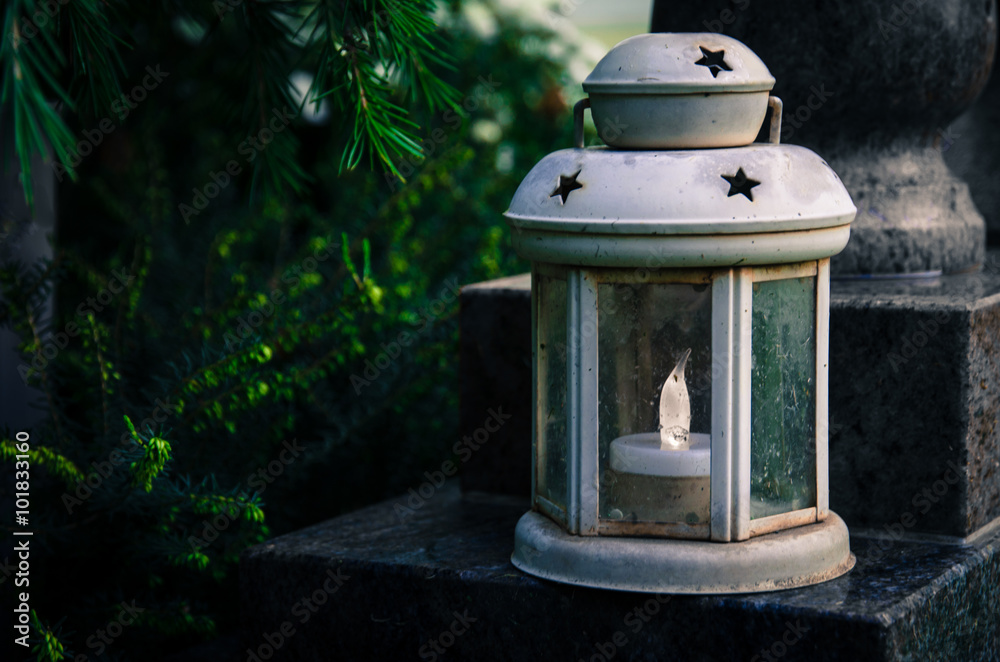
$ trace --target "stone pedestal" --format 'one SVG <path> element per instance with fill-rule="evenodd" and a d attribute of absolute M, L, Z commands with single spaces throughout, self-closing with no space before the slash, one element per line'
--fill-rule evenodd
<path fill-rule="evenodd" d="M 659 0 L 653 4 L 652 31 L 721 32 L 743 41 L 761 57 L 777 80 L 773 93 L 784 101 L 783 142 L 806 145 L 826 159 L 843 180 L 859 209 L 848 248 L 830 262 L 834 274 L 873 274 L 936 271 L 957 272 L 982 262 L 985 226 L 970 197 L 968 187 L 948 170 L 941 155 L 949 124 L 972 104 L 990 76 L 997 39 L 997 12 L 995 0 L 943 0 L 936 2 L 885 0 L 851 3 L 816 3 L 806 6 L 796 0 L 710 1 L 695 3 Z"/>
<path fill-rule="evenodd" d="M 917 280 L 832 282 L 831 295 L 830 379 L 830 506 L 845 519 L 853 531 L 869 527 L 896 535 L 925 534 L 968 538 L 1000 518 L 1000 432 L 997 428 L 1000 405 L 1000 254 L 990 253 L 984 272 Z"/>
<path fill-rule="evenodd" d="M 510 563 L 514 526 L 529 502 L 496 496 L 468 499 L 453 490 L 440 492 L 401 524 L 394 501 L 376 505 L 268 542 L 245 552 L 240 562 L 244 627 L 240 660 L 498 660 L 604 661 L 609 660 L 850 660 L 854 662 L 900 660 L 996 660 L 1000 653 L 1000 538 L 985 540 L 977 547 L 852 539 L 859 563 L 849 574 L 820 585 L 778 592 L 724 597 L 682 597 L 585 589 L 543 581 L 517 571 Z"/>
<path fill-rule="evenodd" d="M 857 145 L 816 147 L 842 179 L 858 209 L 851 231 L 851 238 L 845 250 L 830 261 L 833 275 L 874 274 L 922 274 L 926 272 L 959 272 L 983 263 L 985 247 L 985 226 L 965 182 L 958 179 L 947 166 L 939 149 L 919 141 L 900 140 L 893 144 L 876 147 Z"/>
<path fill-rule="evenodd" d="M 528 495 L 531 487 L 530 471 L 524 471 L 525 438 L 530 445 L 532 417 L 531 384 L 531 355 L 530 274 L 463 286 L 460 298 L 460 429 L 463 435 L 469 435 L 482 426 L 488 410 L 498 408 L 511 417 L 463 462 L 460 479 L 463 490 Z"/>

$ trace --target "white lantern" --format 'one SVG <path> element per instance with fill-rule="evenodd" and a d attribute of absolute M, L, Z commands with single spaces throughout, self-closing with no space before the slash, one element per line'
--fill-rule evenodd
<path fill-rule="evenodd" d="M 829 291 L 829 258 L 844 248 L 856 210 L 839 178 L 821 158 L 804 148 L 779 144 L 781 102 L 767 94 L 775 82 L 762 62 L 742 43 L 719 34 L 648 34 L 623 41 L 604 58 L 583 85 L 590 96 L 575 109 L 577 147 L 548 154 L 522 181 L 506 214 L 517 253 L 531 260 L 534 364 L 533 507 L 517 524 L 513 563 L 525 572 L 556 581 L 587 586 L 649 592 L 718 593 L 772 590 L 820 582 L 846 573 L 854 564 L 845 523 L 828 509 L 827 403 Z M 582 119 L 587 104 L 608 147 L 582 148 Z M 771 143 L 752 144 L 771 105 Z"/>

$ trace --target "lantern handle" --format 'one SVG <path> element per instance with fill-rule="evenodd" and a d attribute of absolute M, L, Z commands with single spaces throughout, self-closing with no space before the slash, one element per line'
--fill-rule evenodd
<path fill-rule="evenodd" d="M 782 118 L 783 104 L 780 98 L 773 96 L 769 96 L 768 101 L 768 105 L 772 111 L 770 121 L 769 142 L 773 144 L 780 144 L 780 136 L 782 125 Z"/>
<path fill-rule="evenodd" d="M 581 100 L 575 104 L 573 113 L 574 115 L 574 147 L 580 149 L 584 148 L 584 110 L 590 107 L 590 100 L 589 97 Z"/>

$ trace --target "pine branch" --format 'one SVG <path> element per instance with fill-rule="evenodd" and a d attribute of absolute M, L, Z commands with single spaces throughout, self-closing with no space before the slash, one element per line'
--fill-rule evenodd
<path fill-rule="evenodd" d="M 341 172 L 357 167 L 366 155 L 373 166 L 376 160 L 392 174 L 403 179 L 395 164 L 400 159 L 419 160 L 423 156 L 417 133 L 419 127 L 392 98 L 409 96 L 413 101 L 426 104 L 429 110 L 454 106 L 459 93 L 430 71 L 425 63 L 445 64 L 432 39 L 435 26 L 429 16 L 434 4 L 426 1 L 403 2 L 392 0 L 341 3 L 337 0 L 320 0 L 306 19 L 313 27 L 309 42 L 319 44 L 316 75 L 310 90 L 314 104 L 328 97 L 352 120 L 351 132 L 340 163 Z"/>
<path fill-rule="evenodd" d="M 0 43 L 0 68 L 2 75 L 0 86 L 0 105 L 13 115 L 14 153 L 22 174 L 22 185 L 27 205 L 33 206 L 32 168 L 31 161 L 33 155 L 46 155 L 50 144 L 55 158 L 72 174 L 70 155 L 76 140 L 65 123 L 53 107 L 49 100 L 59 100 L 72 107 L 72 102 L 58 79 L 66 60 L 56 41 L 51 20 L 39 28 L 26 19 L 40 9 L 34 0 L 13 0 L 7 4 L 4 18 L 3 37 Z"/>
<path fill-rule="evenodd" d="M 251 196 L 260 188 L 265 195 L 274 195 L 288 189 L 299 191 L 310 178 L 297 162 L 298 142 L 293 131 L 286 123 L 298 115 L 299 105 L 293 97 L 289 77 L 292 66 L 292 54 L 297 51 L 296 32 L 292 26 L 298 24 L 298 10 L 301 3 L 297 0 L 247 0 L 244 4 L 245 10 L 241 15 L 243 28 L 250 46 L 249 64 L 244 74 L 247 80 L 247 91 L 242 114 L 244 124 L 249 130 L 250 145 L 255 152 Z M 275 117 L 280 118 L 281 127 L 277 130 L 271 125 Z"/>
<path fill-rule="evenodd" d="M 247 93 L 241 118 L 259 158 L 254 159 L 251 195 L 259 188 L 272 195 L 287 190 L 299 192 L 310 179 L 297 160 L 298 139 L 291 130 L 271 131 L 272 112 L 298 115 L 304 102 L 318 104 L 328 97 L 351 119 L 340 165 L 341 172 L 355 168 L 366 159 L 372 167 L 377 162 L 402 180 L 395 162 L 404 159 L 415 161 L 422 157 L 417 124 L 400 104 L 407 99 L 432 111 L 457 106 L 458 92 L 434 72 L 451 67 L 434 34 L 433 1 L 421 0 L 246 0 L 236 9 L 250 50 L 244 73 Z M 30 39 L 24 32 L 23 17 L 33 15 L 41 5 L 35 0 L 14 0 L 6 6 L 4 32 L 13 36 L 0 47 L 3 104 L 14 116 L 14 151 L 21 169 L 26 200 L 32 205 L 31 155 L 45 153 L 49 144 L 55 160 L 73 179 L 76 139 L 51 102 L 59 101 L 72 111 L 80 102 L 97 117 L 118 95 L 124 67 L 118 49 L 124 42 L 116 36 L 113 28 L 121 23 L 116 0 L 74 0 L 41 27 L 30 26 Z M 316 56 L 315 75 L 308 95 L 299 103 L 292 94 L 289 75 L 296 59 Z M 57 41 L 57 25 L 67 33 L 68 59 Z M 69 88 L 61 80 L 64 73 L 70 73 Z M 189 16 L 183 5 L 173 10 Z"/>
<path fill-rule="evenodd" d="M 74 0 L 64 6 L 72 51 L 71 60 L 77 92 L 74 96 L 80 101 L 89 97 L 93 118 L 99 118 L 102 112 L 107 110 L 121 90 L 119 73 L 124 74 L 125 68 L 118 51 L 118 45 L 128 47 L 127 43 L 113 33 L 111 21 L 120 24 L 121 18 L 116 11 L 117 0 Z"/>
<path fill-rule="evenodd" d="M 375 43 L 379 48 L 379 59 L 392 61 L 403 81 L 408 84 L 409 99 L 425 104 L 431 112 L 458 107 L 459 94 L 456 89 L 443 83 L 439 77 L 430 70 L 428 64 L 445 69 L 453 69 L 446 54 L 440 50 L 441 44 L 435 32 L 436 26 L 430 15 L 434 10 L 435 3 L 424 0 L 376 0 L 374 10 L 375 15 L 384 18 L 385 28 L 379 31 Z"/>
<path fill-rule="evenodd" d="M 31 465 L 44 467 L 49 473 L 63 482 L 68 489 L 74 489 L 79 482 L 84 481 L 84 475 L 73 462 L 56 451 L 44 446 L 37 446 L 29 448 L 28 454 Z M 17 451 L 15 441 L 11 439 L 3 439 L 0 443 L 0 459 L 13 463 L 19 451 Z"/>
<path fill-rule="evenodd" d="M 341 170 L 356 168 L 366 151 L 372 164 L 376 156 L 396 177 L 403 178 L 394 162 L 406 157 L 422 158 L 422 150 L 416 138 L 417 125 L 406 117 L 406 111 L 387 100 L 391 93 L 390 87 L 376 72 L 374 63 L 366 53 L 352 46 L 344 46 L 351 73 L 349 89 L 357 100 L 354 113 L 354 129 L 349 147 L 345 150 L 340 163 Z"/>
<path fill-rule="evenodd" d="M 13 0 L 7 4 L 4 19 L 4 37 L 0 46 L 0 69 L 2 73 L 0 104 L 13 115 L 14 155 L 22 174 L 22 186 L 28 207 L 33 207 L 32 155 L 43 155 L 47 162 L 50 147 L 55 161 L 74 179 L 73 161 L 76 139 L 55 106 L 60 102 L 72 111 L 81 97 L 89 96 L 96 116 L 100 104 L 107 105 L 119 90 L 118 73 L 123 67 L 117 52 L 116 41 L 108 21 L 108 3 L 95 0 L 75 0 L 67 5 L 38 2 L 34 0 Z M 58 27 L 66 24 L 73 50 L 72 64 L 78 80 L 86 80 L 85 84 L 75 86 L 75 93 L 71 94 L 62 80 L 68 60 L 58 42 Z M 38 26 L 31 21 L 36 16 L 46 16 L 47 20 Z M 53 7 L 59 14 L 52 16 Z"/>

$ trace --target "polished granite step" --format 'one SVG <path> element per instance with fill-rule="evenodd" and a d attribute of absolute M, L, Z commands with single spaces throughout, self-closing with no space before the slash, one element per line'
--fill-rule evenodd
<path fill-rule="evenodd" d="M 566 586 L 537 579 L 519 571 L 510 564 L 514 526 L 528 504 L 516 498 L 475 493 L 463 497 L 452 480 L 419 501 L 405 495 L 278 538 L 246 551 L 240 561 L 244 632 L 240 660 L 558 660 L 596 662 L 604 660 L 848 660 L 852 662 L 902 660 L 1000 660 L 1000 532 L 985 537 L 973 546 L 872 538 L 851 539 L 858 565 L 843 577 L 813 587 L 737 596 L 672 596 L 606 591 Z"/>

